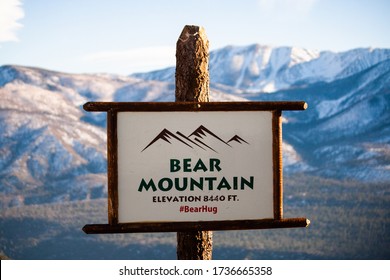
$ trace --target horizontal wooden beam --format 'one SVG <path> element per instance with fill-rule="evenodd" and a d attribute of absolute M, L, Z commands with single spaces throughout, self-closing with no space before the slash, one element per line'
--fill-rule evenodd
<path fill-rule="evenodd" d="M 252 220 L 234 221 L 210 221 L 188 222 L 177 222 L 155 223 L 126 223 L 120 224 L 120 223 L 111 225 L 109 224 L 88 224 L 83 227 L 83 231 L 88 234 L 101 234 L 124 233 L 160 232 L 194 231 L 223 230 L 246 230 L 261 229 L 284 228 L 288 228 L 305 227 L 309 226 L 310 222 L 307 218 L 288 218 L 279 220 L 271 219 Z"/>
<path fill-rule="evenodd" d="M 101 112 L 113 110 L 116 111 L 156 111 L 154 112 L 163 111 L 269 111 L 278 110 L 282 111 L 287 110 L 305 110 L 308 106 L 306 102 L 302 101 L 273 101 L 269 102 L 195 102 L 197 103 L 191 102 L 88 102 L 83 105 L 84 110 L 94 112 Z"/>

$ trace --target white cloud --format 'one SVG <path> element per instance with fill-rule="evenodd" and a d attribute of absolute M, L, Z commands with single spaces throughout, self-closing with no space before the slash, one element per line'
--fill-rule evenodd
<path fill-rule="evenodd" d="M 13 41 L 18 41 L 17 36 L 15 32 L 23 26 L 17 21 L 24 17 L 24 12 L 21 6 L 22 5 L 20 0 L 0 0 L 0 42 Z"/>
<path fill-rule="evenodd" d="M 97 52 L 89 54 L 83 57 L 83 61 L 99 68 L 104 65 L 112 67 L 117 67 L 118 70 L 122 69 L 126 69 L 126 72 L 133 72 L 154 70 L 160 68 L 171 66 L 175 64 L 175 47 L 170 47 L 161 46 L 155 47 L 138 48 L 126 50 L 106 51 Z"/>

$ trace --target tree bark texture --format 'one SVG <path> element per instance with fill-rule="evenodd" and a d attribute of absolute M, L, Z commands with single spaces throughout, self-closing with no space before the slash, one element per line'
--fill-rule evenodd
<path fill-rule="evenodd" d="M 209 102 L 209 73 L 208 69 L 209 55 L 209 43 L 203 27 L 186 25 L 183 30 L 177 42 L 176 55 L 176 87 L 175 92 L 176 102 Z M 212 260 L 212 231 L 193 231 L 189 232 L 177 232 L 177 258 L 180 260 Z"/>
<path fill-rule="evenodd" d="M 177 232 L 177 258 L 180 260 L 212 260 L 212 239 L 213 231 L 195 231 L 193 232 Z"/>
<path fill-rule="evenodd" d="M 209 102 L 209 73 L 208 69 L 209 59 L 209 43 L 203 27 L 186 25 L 184 28 L 177 42 L 176 51 L 176 90 L 175 88 L 176 101 L 180 101 Z"/>

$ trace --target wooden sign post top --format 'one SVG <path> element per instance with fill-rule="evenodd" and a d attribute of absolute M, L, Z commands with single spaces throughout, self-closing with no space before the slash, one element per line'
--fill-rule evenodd
<path fill-rule="evenodd" d="M 165 232 L 252 229 L 292 227 L 306 227 L 310 222 L 305 218 L 283 218 L 282 146 L 281 115 L 282 110 L 305 110 L 308 105 L 304 102 L 215 102 L 197 103 L 189 102 L 141 103 L 91 102 L 84 105 L 86 111 L 107 111 L 108 179 L 108 224 L 97 224 L 87 225 L 82 229 L 87 233 Z"/>

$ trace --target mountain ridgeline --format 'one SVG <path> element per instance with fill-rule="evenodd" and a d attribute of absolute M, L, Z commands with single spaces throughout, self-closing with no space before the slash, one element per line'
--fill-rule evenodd
<path fill-rule="evenodd" d="M 286 174 L 301 173 L 331 178 L 384 182 L 390 181 L 390 49 L 356 49 L 340 53 L 315 51 L 291 47 L 274 47 L 253 45 L 244 47 L 229 46 L 210 53 L 211 101 L 238 101 L 243 100 L 258 101 L 305 100 L 310 106 L 305 112 L 283 112 L 284 168 Z M 24 66 L 7 65 L 0 67 L 0 191 L 2 195 L 0 207 L 94 199 L 106 196 L 106 152 L 105 113 L 92 113 L 83 111 L 82 106 L 86 101 L 156 101 L 161 102 L 174 100 L 174 68 L 123 76 L 104 74 L 71 74 Z M 144 151 L 157 140 L 168 142 L 174 140 L 199 149 L 210 149 L 201 138 L 206 136 L 219 137 L 203 127 L 188 135 L 177 132 L 163 131 L 154 139 L 148 139 Z M 232 135 L 230 139 L 219 139 L 228 146 L 234 143 L 249 144 L 238 135 Z"/>

